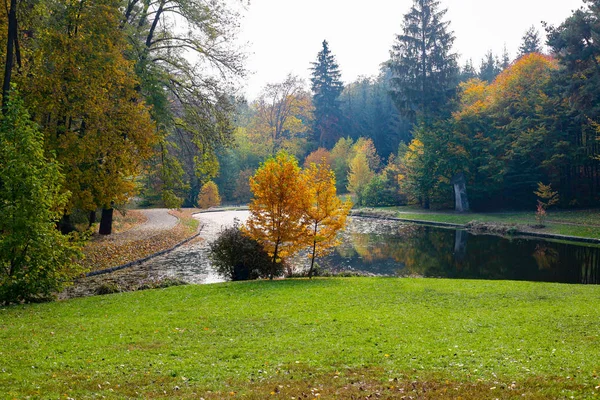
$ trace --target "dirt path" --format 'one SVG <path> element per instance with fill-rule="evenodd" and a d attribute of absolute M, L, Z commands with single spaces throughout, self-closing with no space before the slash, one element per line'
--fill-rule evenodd
<path fill-rule="evenodd" d="M 115 241 L 124 243 L 152 237 L 163 231 L 171 229 L 178 223 L 178 218 L 170 214 L 166 208 L 159 208 L 155 209 L 139 210 L 148 218 L 146 222 L 124 232 L 110 235 L 103 238 L 105 240 Z"/>
<path fill-rule="evenodd" d="M 166 279 L 173 279 L 182 280 L 189 283 L 211 283 L 220 282 L 224 280 L 213 271 L 208 258 L 209 244 L 216 238 L 223 227 L 234 225 L 234 219 L 238 219 L 243 223 L 249 214 L 247 211 L 226 211 L 196 214 L 194 217 L 200 221 L 200 240 L 194 240 L 166 254 L 156 257 L 141 264 L 107 274 L 89 277 L 83 279 L 61 294 L 60 299 L 93 295 L 97 288 L 103 285 L 115 285 L 124 290 L 130 290 L 144 284 Z M 148 235 L 158 231 L 161 226 L 165 229 L 173 222 L 169 217 L 173 218 L 176 224 L 177 219 L 162 209 L 148 210 L 148 222 L 128 231 L 122 233 L 116 240 L 136 240 L 142 235 Z"/>

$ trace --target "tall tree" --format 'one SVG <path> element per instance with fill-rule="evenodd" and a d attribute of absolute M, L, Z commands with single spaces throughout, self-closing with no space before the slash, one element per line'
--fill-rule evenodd
<path fill-rule="evenodd" d="M 477 72 L 474 67 L 472 59 L 470 59 L 465 62 L 465 65 L 461 68 L 460 72 L 459 79 L 461 82 L 465 82 L 477 77 Z"/>
<path fill-rule="evenodd" d="M 104 211 L 102 233 L 110 233 L 112 204 L 124 204 L 136 191 L 135 179 L 142 171 L 143 161 L 151 156 L 153 147 L 156 142 L 155 129 L 147 107 L 136 90 L 138 83 L 132 63 L 123 56 L 127 48 L 126 37 L 117 28 L 120 18 L 120 2 L 116 0 L 98 0 L 93 2 L 51 2 L 43 23 L 51 29 L 38 27 L 27 74 L 23 74 L 18 83 L 27 88 L 24 96 L 44 134 L 46 151 L 55 153 L 66 175 L 65 188 L 72 194 L 65 212 L 66 217 L 75 209 L 91 212 L 101 207 Z M 70 227 L 65 218 L 63 226 L 68 231 Z"/>
<path fill-rule="evenodd" d="M 501 71 L 505 70 L 509 67 L 511 63 L 511 59 L 507 48 L 505 43 L 503 49 L 502 56 L 499 67 L 500 67 Z"/>
<path fill-rule="evenodd" d="M 443 114 L 447 107 L 447 102 L 455 93 L 458 76 L 457 54 L 452 52 L 452 47 L 454 40 L 453 32 L 449 29 L 450 22 L 444 20 L 447 9 L 440 9 L 440 0 L 415 0 L 410 10 L 404 17 L 401 34 L 397 35 L 396 40 L 392 48 L 390 66 L 394 75 L 392 79 L 392 95 L 400 111 L 414 121 L 419 117 L 427 119 Z"/>
<path fill-rule="evenodd" d="M 237 79 L 244 75 L 243 56 L 235 45 L 238 15 L 233 2 L 206 0 L 127 0 L 121 19 L 121 28 L 128 34 L 132 47 L 129 57 L 136 61 L 136 71 L 141 80 L 140 89 L 152 108 L 152 115 L 157 124 L 161 140 L 157 155 L 150 163 L 155 171 L 150 181 L 166 195 L 163 200 L 171 206 L 177 206 L 186 198 L 188 203 L 192 204 L 201 185 L 215 176 L 219 170 L 215 149 L 232 143 L 233 127 L 231 123 L 233 108 L 231 102 Z M 165 201 L 173 197 L 177 202 Z"/>
<path fill-rule="evenodd" d="M 72 237 L 63 235 L 56 230 L 56 223 L 62 214 L 62 209 L 67 201 L 67 196 L 61 189 L 64 178 L 55 159 L 44 155 L 43 136 L 31 120 L 18 94 L 14 90 L 10 92 L 4 113 L 0 116 L 0 304 L 44 299 L 59 291 L 82 270 L 74 263 L 78 251 Z"/>
<path fill-rule="evenodd" d="M 536 26 L 531 26 L 525 33 L 522 38 L 522 42 L 519 48 L 519 57 L 532 53 L 542 53 L 542 43 L 540 37 L 539 31 L 534 27 Z"/>
<path fill-rule="evenodd" d="M 304 172 L 305 179 L 309 184 L 305 207 L 305 217 L 308 227 L 306 239 L 310 249 L 311 264 L 308 275 L 310 279 L 313 273 L 315 257 L 327 254 L 332 248 L 340 243 L 337 237 L 337 233 L 344 228 L 347 216 L 352 206 L 351 201 L 342 202 L 337 195 L 334 174 L 324 158 L 317 164 L 312 162 Z"/>
<path fill-rule="evenodd" d="M 317 61 L 312 63 L 311 88 L 313 92 L 313 103 L 315 107 L 314 116 L 314 136 L 320 147 L 331 148 L 341 136 L 341 113 L 338 99 L 343 89 L 343 84 L 341 81 L 341 72 L 333 54 L 331 53 L 328 43 L 325 39 L 322 44 L 322 49 L 317 56 Z"/>
<path fill-rule="evenodd" d="M 304 206 L 308 194 L 307 185 L 295 158 L 281 151 L 276 157 L 267 160 L 250 180 L 250 184 L 254 197 L 249 206 L 250 214 L 247 224 L 247 233 L 261 244 L 271 257 L 272 267 L 269 278 L 273 278 L 278 265 L 284 257 L 294 254 L 304 246 L 306 234 L 306 227 L 304 219 Z"/>
<path fill-rule="evenodd" d="M 259 97 L 253 104 L 255 114 L 249 126 L 250 135 L 255 135 L 255 139 L 264 143 L 269 147 L 272 156 L 281 150 L 296 154 L 304 150 L 298 145 L 311 126 L 313 108 L 309 94 L 304 90 L 304 82 L 299 78 L 290 74 L 283 82 L 268 84 Z"/>
<path fill-rule="evenodd" d="M 600 0 L 585 0 L 587 7 L 577 10 L 558 27 L 547 26 L 549 47 L 556 58 L 560 67 L 553 76 L 553 86 L 556 94 L 567 109 L 567 114 L 557 120 L 557 130 L 567 133 L 573 157 L 562 169 L 560 186 L 554 185 L 559 191 L 562 199 L 571 198 L 579 204 L 591 205 L 596 204 L 600 187 L 600 144 L 597 139 L 600 131 L 600 70 L 597 63 L 600 58 Z"/>
<path fill-rule="evenodd" d="M 489 83 L 492 82 L 501 71 L 499 64 L 499 60 L 495 57 L 490 49 L 481 62 L 478 78 Z"/>

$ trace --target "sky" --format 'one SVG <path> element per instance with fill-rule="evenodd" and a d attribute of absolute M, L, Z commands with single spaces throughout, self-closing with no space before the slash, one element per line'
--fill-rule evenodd
<path fill-rule="evenodd" d="M 403 15 L 408 12 L 413 2 L 408 0 L 250 0 L 250 4 L 244 12 L 239 36 L 240 43 L 246 44 L 248 77 L 243 91 L 250 100 L 255 99 L 266 84 L 283 81 L 288 73 L 292 73 L 306 80 L 308 85 L 311 62 L 315 61 L 325 38 L 340 67 L 344 83 L 350 83 L 360 76 L 374 76 L 378 74 L 380 64 L 387 60 L 396 34 L 400 33 Z M 450 27 L 455 33 L 454 51 L 459 53 L 461 66 L 468 59 L 472 59 L 477 69 L 482 58 L 489 49 L 500 56 L 505 44 L 511 57 L 515 57 L 523 35 L 527 29 L 533 25 L 544 35 L 541 20 L 557 26 L 568 17 L 572 11 L 584 5 L 583 0 L 441 0 L 442 7 L 449 9 L 446 17 L 451 23 Z"/>

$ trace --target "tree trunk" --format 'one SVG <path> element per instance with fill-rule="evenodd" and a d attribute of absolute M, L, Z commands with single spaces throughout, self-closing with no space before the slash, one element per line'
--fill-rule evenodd
<path fill-rule="evenodd" d="M 58 223 L 57 226 L 61 233 L 64 234 L 68 234 L 76 230 L 70 218 L 70 215 L 65 214 Z"/>
<path fill-rule="evenodd" d="M 91 228 L 94 223 L 96 223 L 96 210 L 92 210 L 94 211 L 90 211 L 89 218 L 89 224 L 88 228 Z"/>
<path fill-rule="evenodd" d="M 309 279 L 312 279 L 312 276 L 314 265 L 316 250 L 316 244 L 317 244 L 316 240 L 316 236 L 318 227 L 318 223 L 315 223 L 314 230 L 314 235 L 313 246 L 312 251 L 311 264 L 308 275 Z"/>
<path fill-rule="evenodd" d="M 276 271 L 276 261 L 277 259 L 279 242 L 277 242 L 275 246 L 274 252 L 272 260 L 272 265 L 271 270 L 269 275 L 269 279 L 272 280 L 273 280 L 274 274 L 275 269 Z"/>
<path fill-rule="evenodd" d="M 8 25 L 6 53 L 5 67 L 2 92 L 2 106 L 3 110 L 6 110 L 11 83 L 12 70 L 14 65 L 15 44 L 17 43 L 17 34 L 18 36 L 16 11 L 17 7 L 17 0 L 11 0 L 9 13 L 8 16 Z"/>
<path fill-rule="evenodd" d="M 113 213 L 114 209 L 112 207 L 110 208 L 103 208 L 102 211 L 101 219 L 100 223 L 99 234 L 104 235 L 109 235 L 112 233 L 112 229 Z"/>

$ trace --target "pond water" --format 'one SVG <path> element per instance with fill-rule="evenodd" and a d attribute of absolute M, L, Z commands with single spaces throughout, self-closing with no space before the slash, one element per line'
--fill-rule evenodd
<path fill-rule="evenodd" d="M 571 283 L 600 284 L 600 246 L 524 238 L 509 239 L 490 235 L 475 235 L 463 230 L 445 229 L 398 222 L 357 217 L 352 217 L 345 232 L 341 234 L 342 243 L 329 256 L 323 257 L 317 261 L 321 268 L 335 272 L 353 271 L 382 276 L 416 276 L 473 279 L 518 280 Z M 218 222 L 229 223 L 234 217 L 244 221 L 248 215 L 247 211 L 199 214 L 201 222 L 204 217 L 212 223 L 211 233 L 216 234 Z M 292 260 L 296 267 L 301 268 L 308 266 L 307 257 L 300 255 Z"/>

